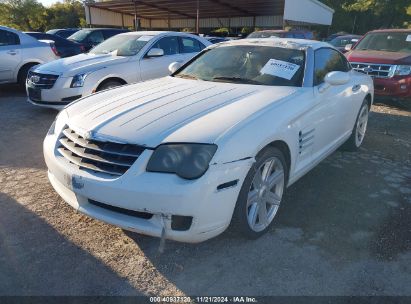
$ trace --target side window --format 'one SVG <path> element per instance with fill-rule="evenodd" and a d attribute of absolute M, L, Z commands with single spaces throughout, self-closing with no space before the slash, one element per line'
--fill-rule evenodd
<path fill-rule="evenodd" d="M 94 31 L 89 35 L 88 40 L 89 42 L 95 45 L 99 44 L 104 41 L 104 39 L 103 35 L 101 31 Z"/>
<path fill-rule="evenodd" d="M 164 54 L 167 55 L 171 55 L 178 54 L 179 52 L 179 48 L 178 37 L 165 37 L 163 38 L 162 38 L 153 45 L 153 48 L 159 48 L 164 50 Z"/>
<path fill-rule="evenodd" d="M 106 40 L 107 39 L 111 37 L 121 33 L 120 31 L 116 30 L 107 30 L 103 32 L 103 34 Z"/>
<path fill-rule="evenodd" d="M 350 66 L 345 58 L 337 51 L 332 49 L 327 48 L 323 48 L 316 51 L 315 54 L 314 80 L 314 86 L 318 85 L 324 82 L 324 78 L 329 72 L 336 71 L 348 72 L 350 70 Z"/>
<path fill-rule="evenodd" d="M 0 30 L 0 46 L 13 45 L 18 45 L 20 44 L 20 40 L 18 36 L 18 35 L 8 31 L 2 30 Z"/>
<path fill-rule="evenodd" d="M 181 37 L 181 53 L 192 53 L 199 52 L 205 47 L 197 40 L 192 38 L 186 37 Z"/>

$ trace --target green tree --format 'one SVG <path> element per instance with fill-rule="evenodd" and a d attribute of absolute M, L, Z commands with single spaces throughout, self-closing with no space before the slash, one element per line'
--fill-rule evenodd
<path fill-rule="evenodd" d="M 11 27 L 21 30 L 28 31 L 40 30 L 44 29 L 45 25 L 45 10 L 44 6 L 35 0 L 4 0 L 0 2 L 0 24 Z"/>
<path fill-rule="evenodd" d="M 78 1 L 74 0 L 66 0 L 62 3 L 54 3 L 51 7 L 47 9 L 45 16 L 47 27 L 46 25 L 46 29 L 59 28 L 64 28 L 83 27 L 86 25 L 84 7 L 82 3 Z"/>
<path fill-rule="evenodd" d="M 62 3 L 56 3 L 47 8 L 35 0 L 0 0 L 0 24 L 24 31 L 45 31 L 54 28 L 81 27 L 86 27 L 84 6 L 80 1 L 74 0 L 66 0 Z"/>

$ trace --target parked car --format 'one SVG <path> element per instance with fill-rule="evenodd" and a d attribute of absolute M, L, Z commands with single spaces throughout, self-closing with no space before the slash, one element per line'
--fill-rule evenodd
<path fill-rule="evenodd" d="M 41 42 L 30 36 L 14 29 L 2 26 L 0 26 L 0 83 L 18 83 L 24 87 L 27 74 L 30 68 L 39 64 L 55 60 L 59 58 L 53 51 L 51 46 L 47 43 Z"/>
<path fill-rule="evenodd" d="M 348 35 L 344 36 L 339 36 L 330 41 L 329 43 L 339 50 L 340 52 L 345 53 L 347 52 L 346 47 L 348 45 L 354 45 L 359 41 L 362 36 L 358 35 Z"/>
<path fill-rule="evenodd" d="M 347 57 L 354 69 L 358 71 L 369 75 L 374 78 L 375 93 L 379 98 L 402 99 L 411 100 L 411 30 L 390 29 L 392 30 L 378 30 L 367 33 L 355 46 L 350 52 L 346 54 Z M 350 49 L 349 45 L 346 49 Z"/>
<path fill-rule="evenodd" d="M 50 181 L 56 191 L 75 209 L 94 218 L 143 234 L 187 242 L 200 242 L 220 234 L 231 224 L 243 235 L 252 238 L 259 237 L 268 230 L 279 208 L 286 189 L 321 161 L 342 145 L 349 150 L 356 150 L 361 146 L 366 132 L 369 110 L 373 100 L 373 82 L 369 76 L 354 71 L 344 56 L 327 43 L 284 39 L 267 39 L 263 41 L 241 40 L 212 45 L 181 68 L 177 62 L 170 65 L 171 76 L 142 83 L 125 86 L 92 95 L 70 105 L 61 112 L 51 127 L 44 141 L 44 153 Z"/>
<path fill-rule="evenodd" d="M 268 38 L 272 37 L 285 38 L 309 39 L 313 39 L 314 35 L 313 33 L 309 31 L 295 30 L 291 31 L 281 30 L 264 30 L 262 31 L 256 31 L 248 35 L 247 38 Z"/>
<path fill-rule="evenodd" d="M 24 32 L 27 34 L 37 39 L 38 40 L 49 40 L 53 41 L 57 51 L 58 55 L 63 58 L 73 56 L 85 52 L 85 47 L 82 45 L 73 41 L 51 34 L 38 32 Z"/>
<path fill-rule="evenodd" d="M 169 74 L 168 68 L 169 64 L 175 61 L 184 62 L 191 58 L 211 43 L 201 37 L 188 34 L 173 32 L 148 32 L 133 32 L 117 35 L 103 42 L 88 53 L 66 58 L 47 64 L 39 66 L 30 72 L 27 83 L 28 98 L 31 103 L 41 106 L 60 109 L 69 103 L 81 97 L 117 86 L 162 77 Z M 31 76 L 35 80 L 39 77 L 41 81 L 31 81 Z"/>
<path fill-rule="evenodd" d="M 113 36 L 124 33 L 129 31 L 125 29 L 103 28 L 91 28 L 89 29 L 83 29 L 76 32 L 67 38 L 67 39 L 78 43 L 83 45 L 86 51 L 88 51 L 102 42 Z"/>
<path fill-rule="evenodd" d="M 46 33 L 54 35 L 56 35 L 63 38 L 67 38 L 78 31 L 82 29 L 78 28 L 68 28 L 66 29 L 53 29 L 46 32 Z"/>
<path fill-rule="evenodd" d="M 329 42 L 336 38 L 340 36 L 344 36 L 349 35 L 349 33 L 342 31 L 340 32 L 329 35 L 329 36 L 323 40 L 326 42 Z"/>
<path fill-rule="evenodd" d="M 209 36 L 205 36 L 204 38 L 213 44 L 229 41 L 229 39 L 222 37 Z"/>

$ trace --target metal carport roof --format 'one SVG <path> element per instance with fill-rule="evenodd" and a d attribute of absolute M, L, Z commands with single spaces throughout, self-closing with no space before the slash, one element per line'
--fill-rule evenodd
<path fill-rule="evenodd" d="M 124 26 L 124 16 L 133 16 L 134 20 L 138 19 L 151 21 L 160 20 L 166 20 L 170 26 L 170 20 L 195 20 L 197 31 L 200 23 L 200 19 L 211 19 L 254 18 L 254 26 L 256 17 L 265 18 L 266 16 L 277 17 L 287 20 L 305 23 L 330 25 L 334 11 L 330 8 L 322 3 L 318 0 L 106 0 L 102 0 L 97 2 L 93 1 L 86 2 L 86 18 L 89 24 L 93 24 L 92 20 L 98 19 L 100 21 L 110 19 L 110 14 L 117 19 L 120 17 Z M 93 14 L 98 18 L 93 18 Z"/>
<path fill-rule="evenodd" d="M 86 4 L 90 7 L 101 8 L 121 13 L 132 14 L 136 13 L 138 18 L 157 19 L 164 19 L 197 18 L 197 7 L 202 18 L 218 18 L 229 17 L 252 16 L 277 15 L 282 15 L 284 11 L 285 0 L 236 0 L 234 1 L 226 0 L 137 0 L 113 0 Z"/>

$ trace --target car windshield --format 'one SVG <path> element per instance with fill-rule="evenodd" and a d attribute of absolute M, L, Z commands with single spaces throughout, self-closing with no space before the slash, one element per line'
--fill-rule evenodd
<path fill-rule="evenodd" d="M 262 32 L 254 32 L 250 34 L 249 34 L 247 38 L 266 38 L 275 37 L 279 37 L 281 36 L 280 33 L 276 32 L 264 31 L 260 31 Z"/>
<path fill-rule="evenodd" d="M 137 54 L 147 43 L 147 42 L 153 38 L 153 36 L 147 36 L 139 35 L 141 36 L 127 35 L 117 35 L 105 41 L 98 45 L 89 52 L 92 54 L 106 54 L 111 53 L 118 56 L 133 56 Z"/>
<path fill-rule="evenodd" d="M 276 86 L 302 86 L 302 81 L 304 73 L 305 55 L 305 51 L 294 49 L 277 47 L 245 45 L 237 46 L 233 45 L 229 46 L 221 46 L 210 49 L 203 53 L 187 66 L 173 76 L 183 78 L 205 80 L 203 81 L 224 82 L 261 85 Z"/>
<path fill-rule="evenodd" d="M 79 42 L 83 41 L 91 32 L 90 30 L 82 30 L 75 32 L 75 33 L 68 37 L 68 39 L 73 40 Z"/>
<path fill-rule="evenodd" d="M 352 37 L 337 37 L 335 38 L 329 42 L 332 45 L 336 47 L 343 47 L 349 44 L 355 44 L 358 40 L 358 38 Z"/>
<path fill-rule="evenodd" d="M 374 50 L 381 51 L 398 52 L 411 53 L 411 32 L 378 32 L 368 34 L 358 43 L 355 49 L 358 50 Z"/>

